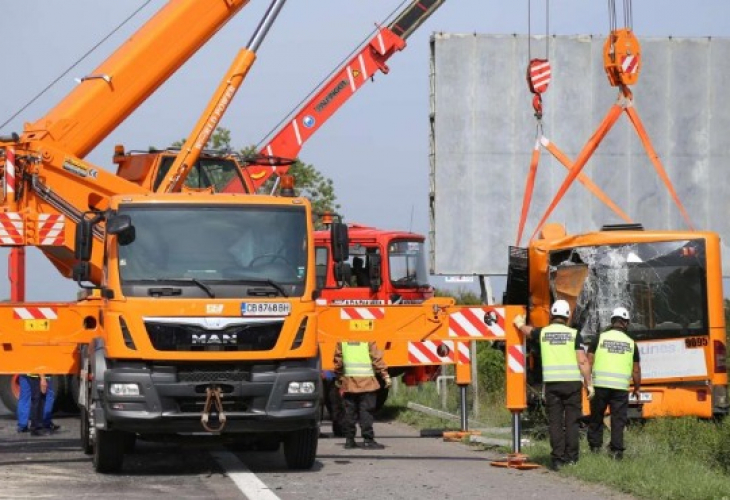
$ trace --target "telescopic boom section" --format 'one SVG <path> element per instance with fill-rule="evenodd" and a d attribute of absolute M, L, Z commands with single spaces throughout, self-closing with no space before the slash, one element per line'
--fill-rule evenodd
<path fill-rule="evenodd" d="M 386 75 L 390 69 L 385 63 L 395 53 L 405 48 L 407 38 L 443 4 L 446 0 L 414 0 L 402 11 L 388 27 L 380 28 L 374 37 L 329 80 L 321 88 L 276 134 L 272 139 L 260 152 L 263 155 L 287 158 L 296 158 L 304 144 L 351 96 L 379 71 Z M 258 189 L 273 174 L 284 175 L 289 166 L 252 166 L 246 167 L 254 187 Z"/>
<path fill-rule="evenodd" d="M 195 0 L 171 0 L 110 57 L 89 75 L 83 78 L 81 83 L 44 117 L 26 126 L 22 141 L 53 141 L 66 153 L 82 158 L 92 150 L 222 27 L 247 4 L 250 0 L 203 1 Z"/>
<path fill-rule="evenodd" d="M 255 61 L 257 50 L 284 4 L 286 0 L 273 0 L 247 47 L 239 52 L 192 131 L 163 180 L 159 183 L 158 192 L 172 192 L 179 191 L 186 177 L 199 158 L 209 139 Z"/>

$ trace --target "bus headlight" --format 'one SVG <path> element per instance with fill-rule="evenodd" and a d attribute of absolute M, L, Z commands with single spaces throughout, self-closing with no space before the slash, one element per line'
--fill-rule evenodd
<path fill-rule="evenodd" d="M 140 394 L 139 388 L 138 384 L 134 383 L 111 383 L 109 387 L 110 394 L 114 396 L 139 396 Z"/>
<path fill-rule="evenodd" d="M 316 388 L 315 383 L 310 381 L 305 382 L 290 382 L 287 389 L 288 394 L 313 394 Z"/>

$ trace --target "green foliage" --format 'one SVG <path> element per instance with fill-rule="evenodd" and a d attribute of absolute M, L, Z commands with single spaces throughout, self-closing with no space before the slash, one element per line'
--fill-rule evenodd
<path fill-rule="evenodd" d="M 504 392 L 505 382 L 505 359 L 504 352 L 491 342 L 477 342 L 477 368 L 481 388 L 487 392 L 500 394 Z"/>
<path fill-rule="evenodd" d="M 679 454 L 700 459 L 706 459 L 712 456 L 718 445 L 719 438 L 718 427 L 714 422 L 701 420 L 691 417 L 681 418 L 662 418 L 649 420 L 643 427 L 643 432 L 653 440 L 653 446 L 669 454 Z"/>
<path fill-rule="evenodd" d="M 615 489 L 629 493 L 641 498 L 654 499 L 720 499 L 730 491 L 730 474 L 725 466 L 730 442 L 730 422 L 717 423 L 688 417 L 655 419 L 647 421 L 645 425 L 631 425 L 627 428 L 625 437 L 627 449 L 623 461 L 617 462 L 612 460 L 604 453 L 596 455 L 588 452 L 586 441 L 582 442 L 581 458 L 577 466 L 563 469 L 561 474 L 571 475 L 585 481 L 605 484 Z M 546 463 L 548 444 L 541 441 L 541 456 L 538 460 Z M 531 450 L 527 451 L 532 458 L 538 455 Z"/>
<path fill-rule="evenodd" d="M 714 450 L 713 457 L 715 461 L 718 465 L 725 473 L 730 475 L 730 421 L 726 418 L 718 428 L 717 444 Z"/>
<path fill-rule="evenodd" d="M 326 212 L 331 212 L 338 213 L 341 207 L 336 201 L 337 199 L 335 193 L 334 184 L 332 180 L 323 176 L 313 165 L 304 163 L 298 160 L 294 164 L 290 166 L 288 173 L 294 177 L 297 194 L 307 198 L 311 201 L 314 213 L 319 214 Z"/>

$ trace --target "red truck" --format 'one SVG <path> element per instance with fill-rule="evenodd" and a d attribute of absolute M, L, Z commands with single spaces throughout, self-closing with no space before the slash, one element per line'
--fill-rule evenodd
<path fill-rule="evenodd" d="M 334 274 L 330 249 L 330 230 L 315 231 L 317 289 L 321 290 L 320 300 L 330 304 L 358 306 L 369 306 L 391 304 L 418 304 L 434 296 L 434 290 L 428 281 L 428 270 L 426 265 L 425 236 L 407 231 L 387 230 L 356 224 L 348 224 L 349 234 L 349 258 L 339 279 Z M 435 379 L 443 362 L 436 355 L 430 356 L 427 348 L 420 352 L 412 352 L 416 348 L 412 344 L 407 347 L 388 349 L 384 355 L 392 377 L 403 376 L 402 380 L 407 385 L 414 385 Z M 332 389 L 333 379 L 325 377 L 326 406 L 333 416 L 332 405 L 337 404 L 336 391 Z M 388 395 L 388 389 L 382 387 L 378 395 L 378 409 L 383 405 Z M 333 431 L 339 435 L 339 423 L 333 417 Z"/>

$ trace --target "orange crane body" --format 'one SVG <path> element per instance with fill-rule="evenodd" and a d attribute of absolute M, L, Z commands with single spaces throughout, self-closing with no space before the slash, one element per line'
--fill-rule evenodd
<path fill-rule="evenodd" d="M 0 138 L 0 164 L 6 189 L 2 202 L 0 244 L 13 247 L 37 246 L 65 277 L 73 277 L 84 290 L 77 301 L 53 303 L 9 302 L 0 306 L 0 373 L 72 374 L 78 386 L 74 394 L 81 411 L 81 444 L 98 472 L 115 472 L 122 469 L 125 443 L 139 435 L 204 431 L 282 442 L 288 467 L 309 469 L 316 459 L 320 392 L 320 345 L 336 340 L 371 339 L 381 342 L 492 340 L 496 335 L 487 332 L 474 339 L 453 329 L 454 314 L 460 312 L 451 299 L 431 299 L 417 306 L 385 306 L 381 316 L 365 324 L 348 316 L 347 307 L 316 304 L 312 205 L 304 198 L 201 192 L 156 193 L 129 179 L 113 175 L 81 158 L 98 143 L 218 29 L 247 3 L 242 1 L 210 2 L 172 0 L 113 56 L 41 120 L 27 126 L 21 137 Z M 498 319 L 486 311 L 474 320 L 485 325 L 498 324 L 509 345 L 519 351 L 524 340 L 511 325 L 512 318 L 525 310 L 519 306 L 507 309 Z M 508 407 L 517 414 L 525 407 L 524 364 L 507 376 L 515 389 L 508 397 Z M 347 230 L 341 227 L 330 251 L 346 248 Z"/>

